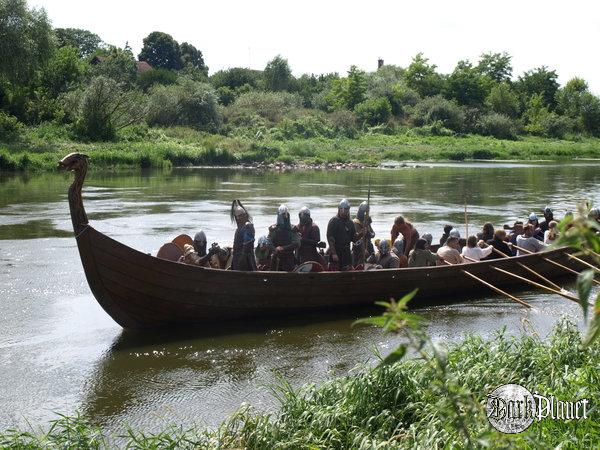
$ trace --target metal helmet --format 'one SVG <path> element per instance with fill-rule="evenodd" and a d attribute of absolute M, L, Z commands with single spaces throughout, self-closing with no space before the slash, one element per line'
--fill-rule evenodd
<path fill-rule="evenodd" d="M 202 230 L 195 234 L 194 238 L 194 242 L 199 244 L 202 245 L 206 244 L 207 240 L 205 233 Z"/>
<path fill-rule="evenodd" d="M 531 213 L 530 213 L 529 217 L 529 221 L 538 221 L 538 216 L 533 212 Z"/>
<path fill-rule="evenodd" d="M 269 243 L 267 236 L 262 235 L 258 240 L 258 246 L 266 245 L 270 244 Z"/>
<path fill-rule="evenodd" d="M 289 211 L 286 205 L 285 204 L 281 204 L 278 209 L 277 214 L 277 225 L 280 226 L 289 226 L 290 224 L 290 216 Z"/>
<path fill-rule="evenodd" d="M 365 218 L 365 214 L 369 212 L 369 207 L 368 202 L 364 201 L 359 205 L 357 213 L 357 218 L 362 222 Z"/>
<path fill-rule="evenodd" d="M 405 244 L 403 236 L 401 237 L 399 237 L 395 240 L 393 245 L 397 253 L 400 255 L 404 253 L 404 250 Z"/>
<path fill-rule="evenodd" d="M 387 239 L 383 239 L 385 240 L 381 240 L 379 244 L 379 248 L 380 254 L 384 255 L 390 252 L 390 241 Z"/>
<path fill-rule="evenodd" d="M 338 208 L 341 209 L 350 209 L 350 204 L 348 200 L 344 198 L 339 203 Z"/>
<path fill-rule="evenodd" d="M 307 206 L 303 206 L 299 211 L 299 217 L 300 223 L 307 223 L 309 222 L 311 217 L 309 208 Z"/>
<path fill-rule="evenodd" d="M 600 208 L 593 208 L 595 209 L 591 209 L 588 215 L 589 218 L 596 219 L 600 218 Z"/>
<path fill-rule="evenodd" d="M 553 214 L 553 210 L 548 206 L 546 206 L 543 210 L 544 215 L 551 214 Z"/>
<path fill-rule="evenodd" d="M 433 238 L 433 236 L 429 233 L 425 233 L 420 237 L 428 241 L 429 244 L 431 245 Z"/>
<path fill-rule="evenodd" d="M 454 228 L 449 232 L 449 236 L 459 238 L 460 240 L 460 233 L 458 229 Z"/>
<path fill-rule="evenodd" d="M 236 199 L 232 202 L 230 213 L 230 217 L 232 222 L 236 222 L 236 218 L 246 216 L 248 221 L 251 221 L 251 217 L 246 209 L 242 204 L 240 200 Z"/>

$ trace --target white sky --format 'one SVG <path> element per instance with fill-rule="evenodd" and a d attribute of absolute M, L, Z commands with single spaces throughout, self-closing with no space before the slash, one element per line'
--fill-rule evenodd
<path fill-rule="evenodd" d="M 179 42 L 187 41 L 201 50 L 211 73 L 223 68 L 239 66 L 261 69 L 278 53 L 287 58 L 295 75 L 306 73 L 346 72 L 352 63 L 365 70 L 375 70 L 378 57 L 382 57 L 386 63 L 407 66 L 414 55 L 421 51 L 444 73 L 450 73 L 459 59 L 470 59 L 473 63 L 481 53 L 506 51 L 511 54 L 515 76 L 526 70 L 544 65 L 557 70 L 561 84 L 576 76 L 586 78 L 593 92 L 600 93 L 600 63 L 597 58 L 600 41 L 600 2 L 576 0 L 505 0 L 501 1 L 469 0 L 394 1 L 316 0 L 291 1 L 281 0 L 221 0 L 217 1 L 149 0 L 30 0 L 28 5 L 45 8 L 55 27 L 71 27 L 87 29 L 99 35 L 105 42 L 123 47 L 127 40 L 137 56 L 144 37 L 153 31 L 162 31 L 170 34 Z"/>

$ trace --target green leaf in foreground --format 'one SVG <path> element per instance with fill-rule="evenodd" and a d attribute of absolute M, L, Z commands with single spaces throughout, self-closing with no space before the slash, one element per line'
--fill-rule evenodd
<path fill-rule="evenodd" d="M 589 301 L 588 300 L 591 290 L 592 286 L 592 282 L 595 274 L 593 270 L 589 269 L 581 272 L 577 279 L 576 285 L 580 303 L 583 311 L 584 321 L 588 322 L 587 321 L 587 317 Z"/>
<path fill-rule="evenodd" d="M 401 360 L 405 355 L 407 350 L 407 345 L 403 344 L 401 345 L 400 345 L 393 351 L 382 360 L 381 365 L 389 365 Z"/>

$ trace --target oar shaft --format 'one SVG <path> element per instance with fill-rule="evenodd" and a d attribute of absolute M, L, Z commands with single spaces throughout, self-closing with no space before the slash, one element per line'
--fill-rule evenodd
<path fill-rule="evenodd" d="M 493 290 L 505 296 L 527 308 L 531 308 L 531 305 L 521 300 L 502 290 L 480 278 L 465 270 L 461 270 L 461 272 L 470 277 L 474 279 Z"/>
<path fill-rule="evenodd" d="M 600 273 L 600 269 L 599 269 L 595 266 L 573 255 L 566 253 L 565 254 L 568 258 L 576 261 L 590 268 L 599 273 Z"/>
<path fill-rule="evenodd" d="M 563 269 L 564 270 L 575 275 L 579 275 L 581 273 L 561 264 L 546 257 L 542 257 L 543 260 L 556 266 Z M 529 254 L 533 254 L 533 252 L 513 244 L 513 247 L 517 248 L 517 249 Z M 600 285 L 600 281 L 592 279 L 594 280 L 591 280 L 596 284 Z"/>
<path fill-rule="evenodd" d="M 573 296 L 551 288 L 533 281 L 510 272 L 499 268 L 492 265 L 492 269 L 500 272 L 520 280 L 531 285 L 548 291 L 555 294 L 560 295 L 572 301 L 579 302 L 578 298 Z"/>
<path fill-rule="evenodd" d="M 530 268 L 524 264 L 518 261 L 518 265 L 527 271 L 536 276 L 540 279 L 542 280 L 549 285 L 560 291 L 561 291 L 562 288 L 556 284 L 539 273 Z M 510 257 L 504 253 L 496 248 L 492 247 L 495 252 L 502 256 L 506 258 Z"/>

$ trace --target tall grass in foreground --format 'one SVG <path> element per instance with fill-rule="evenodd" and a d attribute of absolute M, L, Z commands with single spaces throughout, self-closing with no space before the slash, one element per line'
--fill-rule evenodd
<path fill-rule="evenodd" d="M 507 448 L 550 448 L 575 449 L 596 447 L 600 441 L 600 423 L 596 406 L 600 401 L 600 347 L 597 342 L 583 350 L 579 348 L 581 337 L 575 325 L 562 321 L 547 340 L 531 335 L 518 338 L 508 337 L 500 330 L 494 338 L 487 341 L 477 336 L 470 336 L 443 352 L 446 361 L 445 382 L 441 381 L 438 365 L 421 358 L 412 358 L 372 368 L 360 368 L 348 376 L 335 378 L 318 385 L 308 384 L 296 391 L 283 381 L 274 389 L 281 402 L 281 410 L 274 415 L 263 414 L 246 405 L 214 431 L 172 427 L 158 434 L 143 434 L 131 429 L 125 437 L 106 436 L 83 417 L 63 417 L 56 421 L 48 433 L 13 431 L 0 432 L 0 447 L 24 449 L 61 448 L 106 448 L 114 446 L 140 449 L 193 448 L 251 448 L 255 449 L 378 448 L 465 448 L 470 447 Z M 594 409 L 589 419 L 569 422 L 544 420 L 517 435 L 505 435 L 490 429 L 483 407 L 487 393 L 503 383 L 519 383 L 531 390 L 564 399 L 589 398 Z"/>

